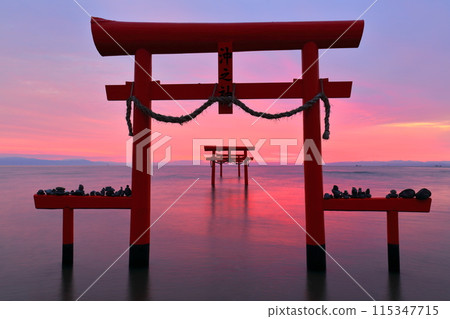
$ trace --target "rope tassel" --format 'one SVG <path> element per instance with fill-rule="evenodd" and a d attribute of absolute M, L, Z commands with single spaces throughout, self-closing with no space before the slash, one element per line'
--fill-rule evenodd
<path fill-rule="evenodd" d="M 205 103 L 191 113 L 189 114 L 176 117 L 157 113 L 145 106 L 134 96 L 129 97 L 126 102 L 127 106 L 126 119 L 130 136 L 133 136 L 131 117 L 131 111 L 132 107 L 131 102 L 134 102 L 134 106 L 146 115 L 158 121 L 169 123 L 174 123 L 183 124 L 194 119 L 209 107 L 216 102 L 225 103 L 231 103 L 239 107 L 244 111 L 253 116 L 268 119 L 278 119 L 292 116 L 310 108 L 321 99 L 324 103 L 325 112 L 324 123 L 324 132 L 322 138 L 328 141 L 330 134 L 330 126 L 329 122 L 330 112 L 330 104 L 326 95 L 322 91 L 303 105 L 289 111 L 272 114 L 253 110 L 238 99 L 233 96 L 221 96 L 217 97 L 213 96 L 208 99 Z"/>

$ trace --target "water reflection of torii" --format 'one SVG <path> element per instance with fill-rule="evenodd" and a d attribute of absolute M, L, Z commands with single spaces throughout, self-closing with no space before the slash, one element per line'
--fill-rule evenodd
<path fill-rule="evenodd" d="M 249 190 L 246 186 L 242 191 L 240 188 L 237 190 L 233 187 L 232 189 L 228 188 L 229 189 L 217 190 L 211 187 L 210 194 L 210 203 L 209 207 L 205 207 L 205 211 L 211 210 L 211 216 L 208 223 L 208 234 L 214 234 L 216 230 L 215 229 L 216 226 L 222 227 L 221 223 L 216 221 L 217 215 L 217 207 L 216 203 L 219 202 L 219 208 L 224 207 L 226 210 L 228 206 L 224 205 L 224 203 L 230 203 L 243 202 L 243 206 L 241 211 L 242 213 L 242 217 L 241 221 L 243 226 L 241 229 L 241 237 L 243 240 L 247 240 L 249 235 L 248 231 L 250 226 L 249 213 Z M 238 196 L 236 199 L 233 195 L 234 191 L 238 191 L 240 195 L 244 191 L 244 197 Z M 224 216 L 229 218 L 229 215 Z M 222 183 L 222 180 L 219 181 Z"/>

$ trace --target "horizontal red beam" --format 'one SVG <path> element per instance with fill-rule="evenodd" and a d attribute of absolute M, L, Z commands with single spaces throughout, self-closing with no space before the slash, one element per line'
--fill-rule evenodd
<path fill-rule="evenodd" d="M 230 157 L 227 156 L 217 155 L 214 157 L 208 157 L 205 159 L 209 161 L 224 162 L 230 162 Z M 237 155 L 239 156 L 231 156 L 231 162 L 242 162 L 247 159 L 252 160 L 255 158 L 247 156 L 241 155 Z"/>
<path fill-rule="evenodd" d="M 253 157 L 249 157 L 244 155 L 231 155 L 230 157 L 227 155 L 220 154 L 216 154 L 216 156 L 208 158 L 206 159 L 209 160 L 216 160 L 218 159 L 223 160 L 227 160 L 227 162 L 229 158 L 239 160 L 243 160 L 247 158 L 253 159 Z"/>
<path fill-rule="evenodd" d="M 255 150 L 255 146 L 223 146 L 209 145 L 205 145 L 204 148 L 205 151 L 229 151 L 227 150 L 236 151 Z"/>
<path fill-rule="evenodd" d="M 67 195 L 69 196 L 46 195 L 34 195 L 35 208 L 40 209 L 61 209 L 65 208 L 80 209 L 131 209 L 132 197 L 120 197 L 98 196 L 75 196 Z"/>
<path fill-rule="evenodd" d="M 99 53 L 104 56 L 135 54 L 138 49 L 142 48 L 147 50 L 152 54 L 194 53 L 217 52 L 218 42 L 232 42 L 234 52 L 243 51 L 282 50 L 299 50 L 308 42 L 315 42 L 319 48 L 354 48 L 359 46 L 364 27 L 364 20 L 351 21 L 297 22 L 270 22 L 248 23 L 163 23 L 141 22 L 121 22 L 92 17 L 91 22 L 91 29 L 95 45 Z"/>
<path fill-rule="evenodd" d="M 371 198 L 369 199 L 324 199 L 323 202 L 324 210 L 329 211 L 386 211 L 409 212 L 429 212 L 431 207 L 431 198 L 424 200 L 413 199 L 393 198 L 388 199 L 384 198 Z"/>
<path fill-rule="evenodd" d="M 279 98 L 288 99 L 299 99 L 303 97 L 303 83 L 301 79 L 295 82 L 265 83 L 236 83 L 235 92 L 236 99 L 275 99 Z M 154 100 L 185 100 L 205 100 L 212 96 L 214 92 L 215 84 L 159 84 L 156 82 L 151 82 L 151 99 Z M 351 95 L 352 81 L 333 82 L 329 82 L 328 79 L 323 79 L 324 93 L 330 98 L 349 98 Z M 132 87 L 132 82 L 126 82 L 126 85 L 105 85 L 106 89 L 107 99 L 111 101 L 120 101 L 129 99 Z"/>

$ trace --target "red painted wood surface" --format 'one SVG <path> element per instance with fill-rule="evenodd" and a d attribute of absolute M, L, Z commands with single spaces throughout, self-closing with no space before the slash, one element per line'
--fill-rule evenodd
<path fill-rule="evenodd" d="M 284 99 L 301 99 L 304 95 L 303 81 L 299 80 L 295 82 L 251 83 L 235 83 L 235 96 L 239 99 L 276 99 L 280 97 L 282 93 L 289 89 L 282 97 Z M 163 84 L 152 81 L 150 91 L 153 100 L 171 100 L 172 98 L 176 100 L 207 100 L 213 93 L 215 85 L 211 83 L 203 84 Z M 347 98 L 351 97 L 352 81 L 342 81 L 332 82 L 326 79 L 321 79 L 323 84 L 325 93 L 328 98 Z M 124 101 L 130 97 L 132 82 L 127 82 L 123 85 L 105 85 L 106 91 L 107 99 L 111 101 Z"/>
<path fill-rule="evenodd" d="M 399 228 L 398 215 L 398 211 L 387 211 L 387 243 L 390 244 L 399 245 Z"/>
<path fill-rule="evenodd" d="M 245 159 L 253 160 L 253 157 L 248 157 L 248 151 L 254 150 L 256 148 L 252 146 L 227 146 L 205 145 L 203 150 L 212 152 L 212 156 L 205 159 L 210 161 L 212 170 L 211 173 L 211 185 L 214 186 L 215 184 L 215 164 L 218 163 L 220 164 L 220 177 L 222 177 L 222 164 L 226 162 L 234 162 L 238 164 L 238 175 L 240 178 L 240 164 L 244 162 L 244 174 L 245 180 L 244 182 L 247 187 L 248 183 L 248 163 Z M 225 153 L 216 154 L 217 151 Z M 243 152 L 243 154 L 239 154 L 236 152 Z"/>
<path fill-rule="evenodd" d="M 323 201 L 323 186 L 322 163 L 316 160 L 312 154 L 312 161 L 304 161 L 305 216 L 306 231 L 310 236 L 306 235 L 306 241 L 308 245 L 325 245 L 325 237 L 324 214 L 322 203 Z M 304 92 L 303 103 L 305 103 L 314 97 L 320 91 L 319 76 L 318 45 L 313 42 L 307 42 L 302 49 L 302 59 L 303 81 Z M 308 109 L 303 112 L 303 140 L 312 140 L 321 154 L 321 142 L 322 138 L 321 133 L 321 123 L 319 101 L 314 106 Z"/>
<path fill-rule="evenodd" d="M 43 195 L 34 195 L 35 208 L 40 209 L 62 209 L 66 208 L 77 209 L 131 209 L 132 197 L 118 197 L 96 196 L 71 196 Z"/>
<path fill-rule="evenodd" d="M 69 244 L 73 244 L 74 242 L 74 209 L 65 207 L 64 209 L 63 207 L 63 224 L 62 239 L 63 245 Z"/>
<path fill-rule="evenodd" d="M 221 146 L 209 145 L 205 145 L 204 148 L 205 151 L 230 151 L 228 150 L 234 151 L 238 151 L 255 150 L 255 147 L 253 146 Z"/>
<path fill-rule="evenodd" d="M 253 160 L 253 157 L 249 157 L 247 154 L 247 151 L 256 149 L 252 146 L 225 146 L 205 145 L 204 150 L 208 152 L 209 151 L 213 152 L 212 156 L 205 159 L 207 160 L 219 163 L 228 162 L 242 163 L 248 158 L 249 160 Z M 243 152 L 240 155 L 239 152 Z M 215 153 L 220 152 L 222 153 Z"/>
<path fill-rule="evenodd" d="M 429 213 L 431 206 L 431 198 L 426 200 L 408 199 L 396 198 L 398 199 L 373 198 L 368 199 L 333 199 L 323 200 L 323 208 L 327 211 L 381 211 L 418 212 Z M 45 195 L 34 195 L 35 208 L 40 209 L 61 209 L 65 208 L 82 209 L 131 209 L 132 197 L 118 197 L 96 196 L 67 196 Z"/>
<path fill-rule="evenodd" d="M 143 22 L 121 22 L 108 20 L 92 16 L 91 27 L 94 43 L 99 53 L 103 56 L 135 54 L 137 50 L 143 48 L 153 54 L 194 53 L 217 52 L 218 42 L 229 41 L 233 43 L 233 51 L 290 50 L 301 50 L 306 43 L 314 41 L 319 48 L 354 48 L 359 46 L 364 27 L 364 21 L 343 21 L 301 22 L 271 22 L 249 23 L 165 23 Z"/>
<path fill-rule="evenodd" d="M 322 199 L 324 210 L 331 211 L 383 211 L 412 212 L 422 212 L 426 213 L 430 211 L 432 199 L 431 198 L 424 200 L 413 199 L 393 198 L 388 199 L 384 198 L 372 198 L 368 199 Z"/>
<path fill-rule="evenodd" d="M 245 159 L 253 160 L 255 158 L 251 157 L 247 156 L 247 157 L 244 155 L 233 155 L 230 157 L 229 157 L 226 155 L 219 155 L 217 153 L 215 157 L 207 157 L 206 160 L 210 161 L 214 161 L 217 163 L 223 163 L 227 162 L 232 163 L 241 163 L 245 161 Z"/>
<path fill-rule="evenodd" d="M 149 244 L 150 238 L 150 212 L 151 190 L 150 186 L 151 180 L 150 172 L 147 171 L 147 164 L 151 163 L 151 159 L 146 157 L 146 152 L 142 152 L 143 158 L 137 158 L 138 154 L 136 145 L 140 141 L 133 141 L 132 183 L 133 198 L 132 202 L 130 224 L 130 244 L 142 245 Z M 144 105 L 151 109 L 151 101 L 150 90 L 152 63 L 151 54 L 145 50 L 141 49 L 136 52 L 134 73 L 135 79 L 134 94 L 141 102 Z M 137 108 L 133 108 L 133 132 L 135 136 L 142 131 L 151 129 L 151 119 Z M 143 171 L 138 170 L 138 161 L 142 161 L 143 165 Z M 146 146 L 145 150 L 150 146 L 150 142 Z"/>

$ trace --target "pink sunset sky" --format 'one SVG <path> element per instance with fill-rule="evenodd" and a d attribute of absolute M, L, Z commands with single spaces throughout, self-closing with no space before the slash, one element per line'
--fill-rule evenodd
<path fill-rule="evenodd" d="M 129 57 L 101 57 L 94 46 L 90 29 L 90 17 L 72 0 L 46 1 L 11 1 L 2 3 L 0 37 L 0 107 L 0 156 L 27 156 L 50 159 L 83 158 L 94 160 L 124 162 L 128 137 L 125 119 L 125 102 L 107 102 L 104 84 L 122 84 L 133 79 L 133 60 Z M 335 49 L 327 51 L 320 59 L 320 76 L 335 81 L 354 81 L 351 99 L 332 99 L 331 139 L 323 142 L 324 162 L 392 160 L 450 160 L 450 114 L 447 77 L 450 72 L 450 24 L 450 1 L 393 1 L 379 0 L 363 16 L 365 27 L 360 47 L 355 49 Z M 78 0 L 79 4 L 92 16 L 121 21 L 186 22 L 238 22 L 355 20 L 375 1 L 252 1 L 244 0 L 214 1 L 201 0 L 132 1 L 94 1 Z M 198 125 L 193 122 L 183 125 L 153 122 L 151 129 L 171 137 L 172 160 L 192 160 L 192 140 L 196 138 L 223 138 L 226 145 L 228 139 L 249 139 L 253 144 L 262 138 L 267 139 L 261 150 L 267 161 L 278 161 L 280 148 L 268 140 L 275 138 L 298 139 L 298 146 L 289 146 L 289 163 L 294 163 L 301 147 L 302 133 L 302 115 L 273 122 L 262 119 L 252 126 L 255 119 L 236 108 L 233 115 L 218 115 L 215 106 L 197 118 Z M 301 51 L 280 51 L 234 53 L 234 82 L 286 82 L 301 77 Z M 217 83 L 217 54 L 185 54 L 180 55 L 154 55 L 153 60 L 153 77 L 163 83 Z M 174 101 L 153 103 L 153 109 L 162 114 L 179 115 L 185 114 Z M 284 111 L 300 105 L 302 101 L 278 100 L 269 112 Z M 273 100 L 247 101 L 247 105 L 259 110 L 265 110 Z M 186 110 L 191 111 L 205 101 L 178 101 Z"/>

